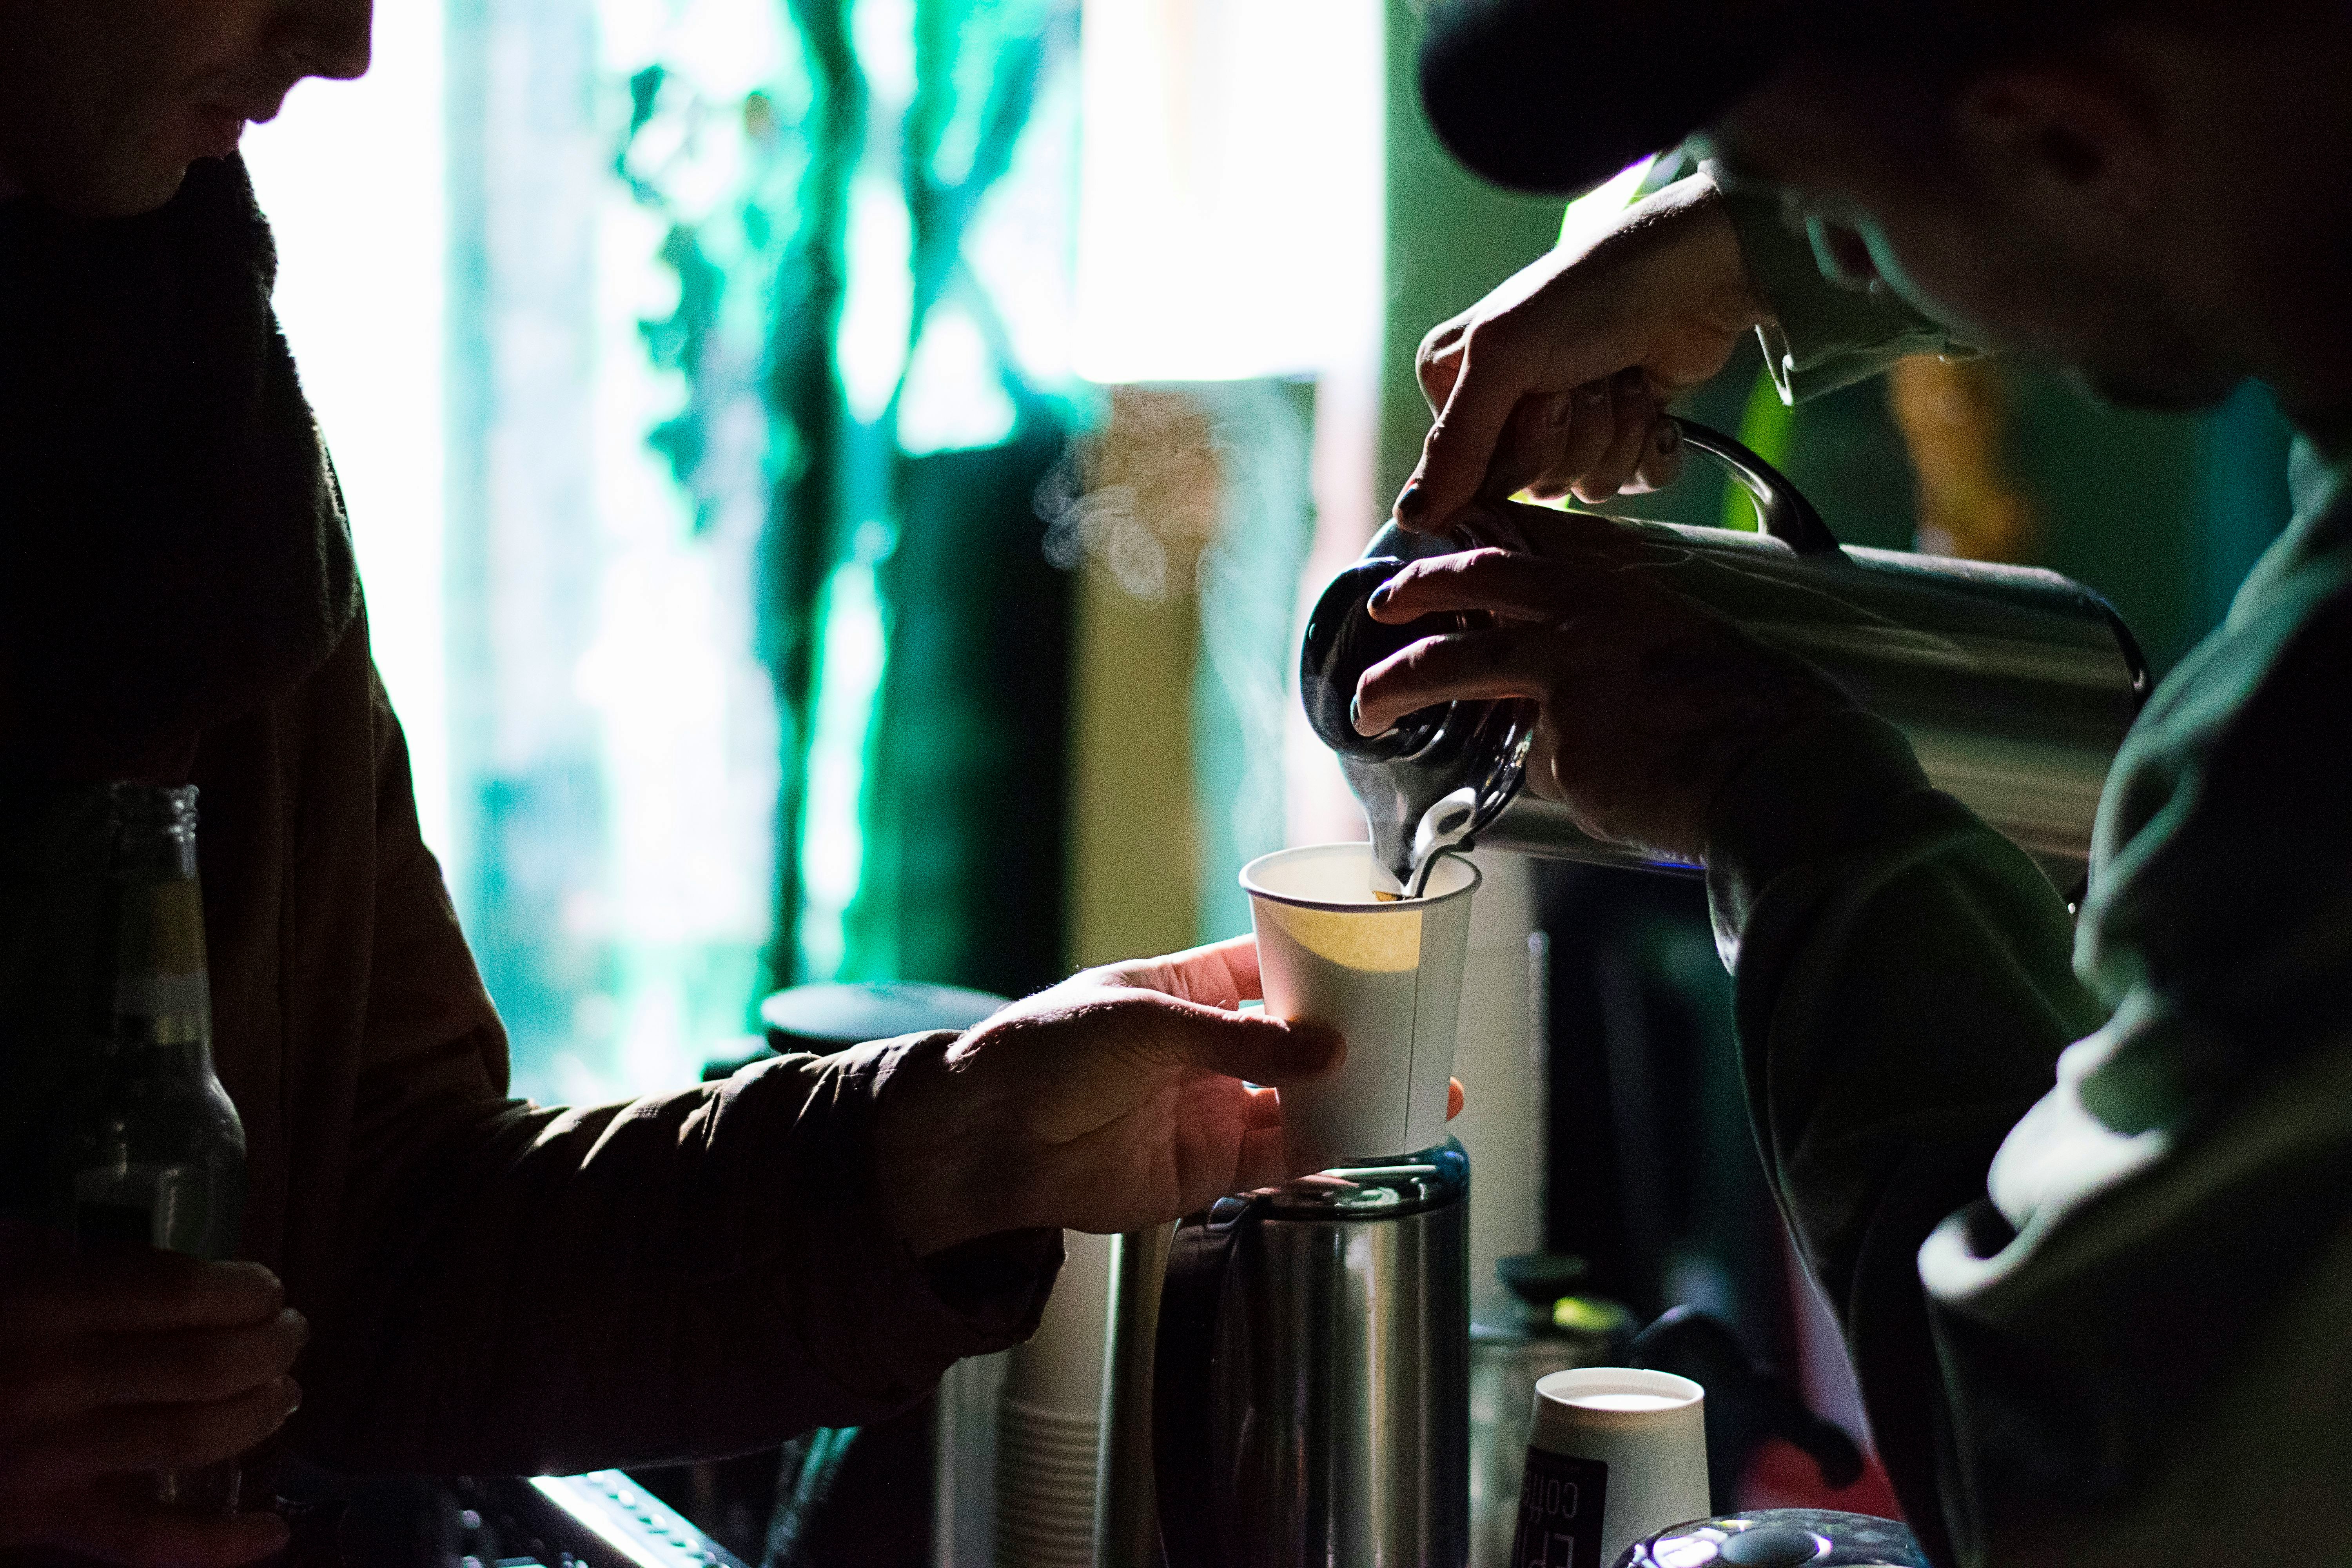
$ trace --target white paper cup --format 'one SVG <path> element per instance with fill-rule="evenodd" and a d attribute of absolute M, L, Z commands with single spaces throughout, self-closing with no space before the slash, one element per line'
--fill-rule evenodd
<path fill-rule="evenodd" d="M 1112 1237 L 1069 1231 L 1064 1234 L 1066 1258 L 1034 1335 L 1011 1352 L 1002 1398 L 1042 1411 L 1061 1413 L 1090 1424 L 1098 1422 L 1105 1363 Z"/>
<path fill-rule="evenodd" d="M 1349 842 L 1283 850 L 1254 860 L 1240 874 L 1251 902 L 1267 1013 L 1276 1017 L 1325 1024 L 1342 1033 L 1348 1048 L 1342 1065 L 1319 1078 L 1280 1090 L 1286 1142 L 1296 1163 L 1318 1168 L 1415 1152 L 1443 1141 L 1476 868 L 1460 857 L 1445 856 L 1433 871 L 1427 897 L 1382 902 L 1374 897 L 1374 863 L 1369 844 Z"/>
<path fill-rule="evenodd" d="M 1553 1568 L 1609 1568 L 1630 1544 L 1669 1526 L 1708 1516 L 1710 1510 L 1704 1424 L 1704 1391 L 1696 1383 L 1670 1373 L 1637 1369 L 1594 1367 L 1551 1373 L 1537 1382 L 1513 1563 L 1543 1563 Z"/>

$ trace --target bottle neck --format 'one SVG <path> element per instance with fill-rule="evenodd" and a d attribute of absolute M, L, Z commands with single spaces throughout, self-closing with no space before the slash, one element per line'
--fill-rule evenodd
<path fill-rule="evenodd" d="M 168 1052 L 208 1062 L 211 1026 L 200 891 L 194 879 L 150 880 L 126 879 L 118 883 L 121 912 L 110 1009 L 113 1026 L 109 1032 L 119 1054 Z"/>
<path fill-rule="evenodd" d="M 119 782 L 110 789 L 113 827 L 110 871 L 115 878 L 142 880 L 195 880 L 196 789 L 193 786 L 173 787 Z"/>
<path fill-rule="evenodd" d="M 211 1026 L 202 900 L 194 859 L 194 789 L 118 784 L 112 792 L 115 826 L 110 873 L 116 912 L 111 994 L 106 999 L 118 1068 L 182 1067 L 209 1072 Z"/>

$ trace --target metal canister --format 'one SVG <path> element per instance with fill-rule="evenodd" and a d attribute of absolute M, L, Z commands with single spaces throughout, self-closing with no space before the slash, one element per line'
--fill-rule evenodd
<path fill-rule="evenodd" d="M 1295 1568 L 1343 1563 L 1364 1568 L 1461 1568 L 1468 1555 L 1466 1390 L 1468 1160 L 1450 1138 L 1443 1146 L 1373 1166 L 1339 1168 L 1263 1194 L 1227 1200 L 1182 1224 L 1173 1242 L 1159 1310 L 1152 1415 L 1159 1530 L 1170 1568 Z"/>
<path fill-rule="evenodd" d="M 1760 641 L 1808 659 L 1869 710 L 1905 731 L 1929 778 L 2033 856 L 2063 892 L 2077 886 L 2087 861 L 2096 805 L 2109 765 L 2149 688 L 2145 658 L 2113 607 L 2095 591 L 2051 571 L 1843 545 L 1786 478 L 1728 437 L 1685 422 L 1686 445 L 1720 464 L 1755 500 L 1762 532 L 1622 521 L 1639 569 L 1707 606 Z M 1334 578 L 1311 614 L 1301 654 L 1302 697 L 1313 729 L 1336 752 L 1370 821 L 1375 847 L 1402 879 L 1423 813 L 1466 786 L 1475 795 L 1472 838 L 1481 846 L 1603 864 L 1676 868 L 1583 834 L 1564 808 L 1521 789 L 1536 712 L 1529 701 L 1460 702 L 1412 713 L 1378 737 L 1358 735 L 1349 712 L 1358 679 L 1371 664 L 1418 639 L 1470 625 L 1461 616 L 1431 616 L 1402 627 L 1373 621 L 1364 605 L 1371 592 L 1412 561 L 1486 543 L 1545 552 L 1545 512 L 1498 509 L 1514 537 L 1437 537 L 1383 527 L 1361 560 Z"/>

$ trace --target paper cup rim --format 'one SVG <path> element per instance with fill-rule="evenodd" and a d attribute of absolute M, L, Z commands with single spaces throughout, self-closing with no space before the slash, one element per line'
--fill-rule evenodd
<path fill-rule="evenodd" d="M 1535 1388 L 1538 1407 L 1557 1406 L 1566 1417 L 1580 1423 L 1638 1424 L 1675 1416 L 1703 1406 L 1705 1390 L 1698 1383 L 1676 1374 L 1643 1368 L 1584 1367 L 1553 1372 L 1538 1380 Z M 1576 1396 L 1601 1394 L 1636 1394 L 1675 1399 L 1675 1405 L 1639 1410 L 1615 1410 L 1575 1403 Z"/>
<path fill-rule="evenodd" d="M 1341 912 L 1382 915 L 1421 911 L 1475 893 L 1484 879 L 1478 865 L 1464 856 L 1453 856 L 1470 874 L 1468 882 L 1446 892 L 1409 899 L 1365 902 L 1315 900 L 1259 886 L 1255 876 L 1262 868 L 1281 861 L 1335 849 L 1362 850 L 1369 856 L 1370 845 L 1355 839 L 1293 847 L 1257 857 L 1245 864 L 1239 873 L 1239 883 L 1249 896 L 1292 907 Z"/>

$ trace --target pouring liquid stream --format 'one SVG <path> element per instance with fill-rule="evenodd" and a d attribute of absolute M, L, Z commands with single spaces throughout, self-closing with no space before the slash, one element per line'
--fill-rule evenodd
<path fill-rule="evenodd" d="M 1430 877 L 1441 857 L 1458 848 L 1470 833 L 1475 816 L 1477 803 L 1475 788 L 1465 786 L 1441 798 L 1423 814 L 1414 830 L 1406 876 L 1396 879 L 1377 855 L 1373 858 L 1374 899 L 1384 902 L 1424 896 Z"/>

